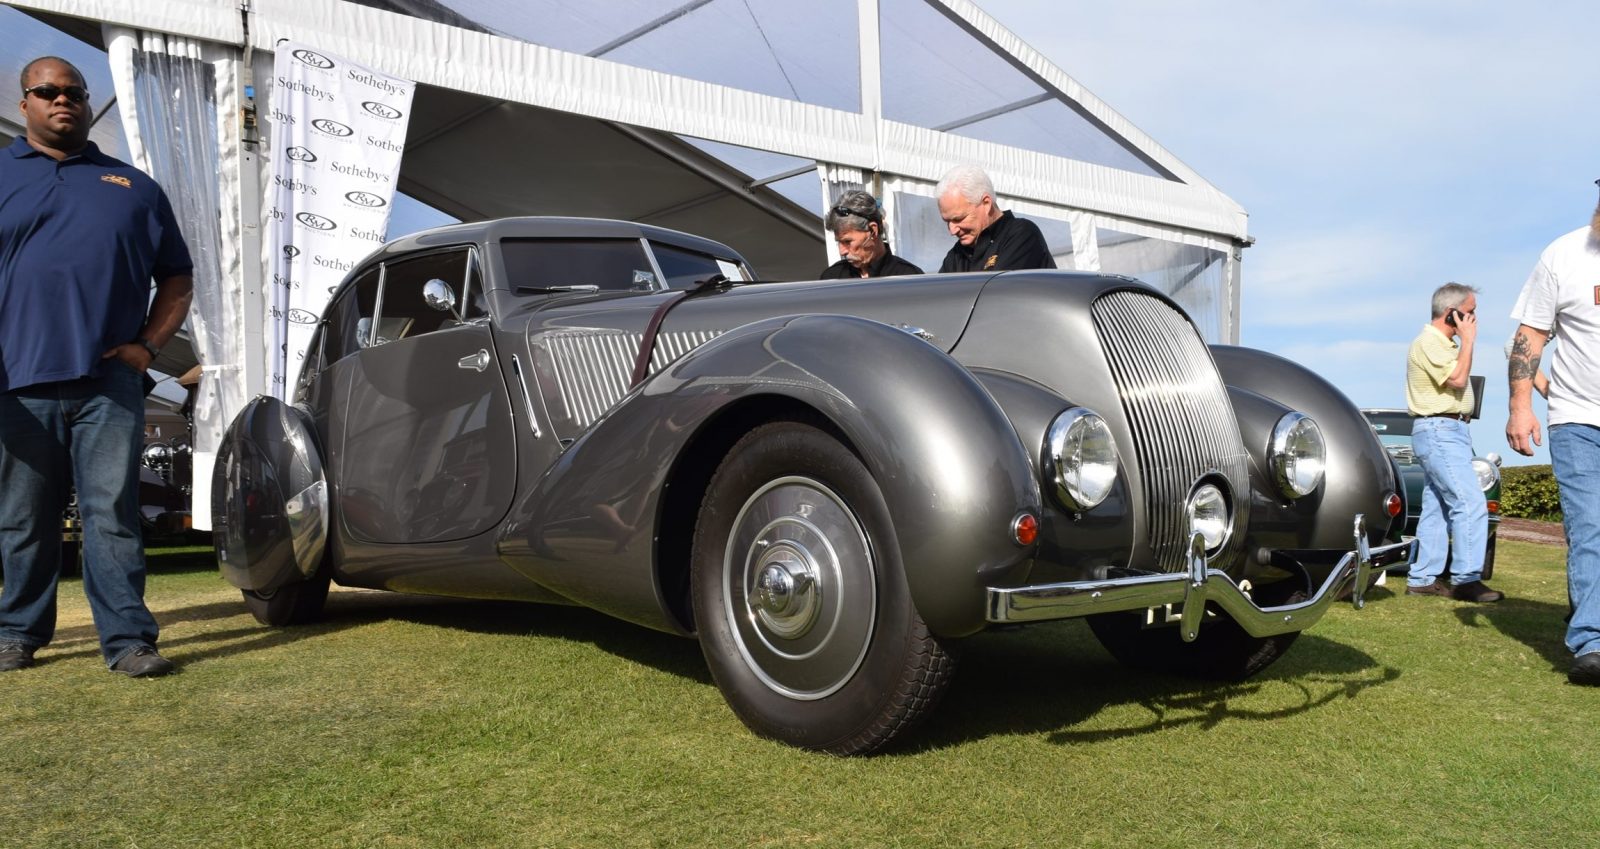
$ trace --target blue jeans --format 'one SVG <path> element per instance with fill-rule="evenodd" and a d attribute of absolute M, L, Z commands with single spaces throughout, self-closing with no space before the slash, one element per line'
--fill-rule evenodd
<path fill-rule="evenodd" d="M 1418 418 L 1413 421 L 1412 444 L 1414 453 L 1425 475 L 1418 529 L 1418 556 L 1408 576 L 1408 584 L 1417 588 L 1435 582 L 1445 569 L 1448 549 L 1451 562 L 1452 584 L 1459 585 L 1481 580 L 1487 540 L 1487 503 L 1472 466 L 1473 452 L 1468 424 L 1450 418 Z"/>
<path fill-rule="evenodd" d="M 141 645 L 155 646 L 159 627 L 143 600 L 146 570 L 138 506 L 138 472 L 144 425 L 143 376 L 119 361 L 104 362 L 105 376 L 32 386 L 0 394 L 0 558 L 4 571 L 4 586 L 0 593 L 0 642 L 19 642 L 36 648 L 48 644 L 54 636 L 62 541 L 62 515 L 71 485 L 75 482 L 83 525 L 84 589 L 108 666 Z"/>
<path fill-rule="evenodd" d="M 1600 651 L 1600 428 L 1582 424 L 1562 424 L 1549 428 L 1549 447 L 1553 469 L 1557 482 L 1569 549 L 1567 563 L 1569 591 L 1574 607 L 1574 614 L 1567 629 L 1566 646 L 1576 655 Z"/>

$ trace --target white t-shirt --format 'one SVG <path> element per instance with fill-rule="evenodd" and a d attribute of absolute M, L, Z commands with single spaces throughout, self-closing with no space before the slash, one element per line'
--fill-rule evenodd
<path fill-rule="evenodd" d="M 1548 425 L 1579 423 L 1600 426 L 1600 243 L 1592 239 L 1587 225 L 1555 240 L 1545 249 L 1523 288 L 1510 317 L 1530 327 L 1556 333 L 1561 339 L 1549 361 Z"/>

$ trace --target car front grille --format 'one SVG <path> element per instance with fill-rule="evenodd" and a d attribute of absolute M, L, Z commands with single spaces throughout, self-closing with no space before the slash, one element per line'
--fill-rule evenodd
<path fill-rule="evenodd" d="M 1162 299 L 1138 291 L 1118 290 L 1100 297 L 1090 311 L 1132 432 L 1146 516 L 1149 542 L 1159 570 L 1171 573 L 1185 568 L 1189 529 L 1185 504 L 1194 484 L 1207 475 L 1224 478 L 1231 493 L 1235 532 L 1215 560 L 1232 563 L 1243 544 L 1242 524 L 1250 493 L 1247 458 L 1230 401 L 1207 346 L 1183 314 Z"/>

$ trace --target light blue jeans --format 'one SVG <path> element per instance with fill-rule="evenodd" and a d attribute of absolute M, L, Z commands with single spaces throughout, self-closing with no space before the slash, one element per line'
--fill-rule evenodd
<path fill-rule="evenodd" d="M 1413 451 L 1425 474 L 1421 510 L 1417 531 L 1419 550 L 1408 577 L 1409 586 L 1420 587 L 1433 583 L 1444 571 L 1449 553 L 1453 585 L 1459 585 L 1481 580 L 1487 539 L 1487 503 L 1472 466 L 1473 452 L 1468 424 L 1453 418 L 1415 418 L 1412 433 Z"/>
<path fill-rule="evenodd" d="M 1600 428 L 1582 424 L 1562 424 L 1549 428 L 1549 447 L 1553 469 L 1557 482 L 1569 549 L 1567 563 L 1569 591 L 1574 607 L 1574 614 L 1567 629 L 1566 646 L 1576 655 L 1600 651 Z"/>
<path fill-rule="evenodd" d="M 108 666 L 141 645 L 155 646 L 159 628 L 143 599 L 146 571 L 137 497 L 138 469 L 143 434 L 144 396 L 141 374 L 119 361 L 107 361 L 103 377 L 36 385 L 0 394 L 0 558 L 5 584 L 0 592 L 0 642 L 19 642 L 35 648 L 48 644 L 55 634 L 57 586 L 62 548 L 62 515 L 70 485 L 76 484 L 83 527 L 84 589 Z"/>

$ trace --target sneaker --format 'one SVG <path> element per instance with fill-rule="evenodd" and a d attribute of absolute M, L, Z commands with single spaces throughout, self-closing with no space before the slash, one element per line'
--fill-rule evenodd
<path fill-rule="evenodd" d="M 0 643 L 0 672 L 16 670 L 32 666 L 34 662 L 35 648 L 18 642 Z"/>
<path fill-rule="evenodd" d="M 1420 586 L 1407 585 L 1406 592 L 1407 595 L 1424 595 L 1448 597 L 1452 595 L 1451 587 L 1437 580 L 1432 583 Z"/>
<path fill-rule="evenodd" d="M 158 653 L 154 647 L 144 645 L 136 648 L 124 655 L 112 666 L 110 670 L 132 677 L 153 677 L 168 674 L 174 670 L 174 665 Z"/>
<path fill-rule="evenodd" d="M 1474 581 L 1454 586 L 1451 590 L 1451 596 L 1458 600 L 1480 603 L 1498 602 L 1504 598 L 1503 593 L 1493 590 L 1481 581 Z"/>

